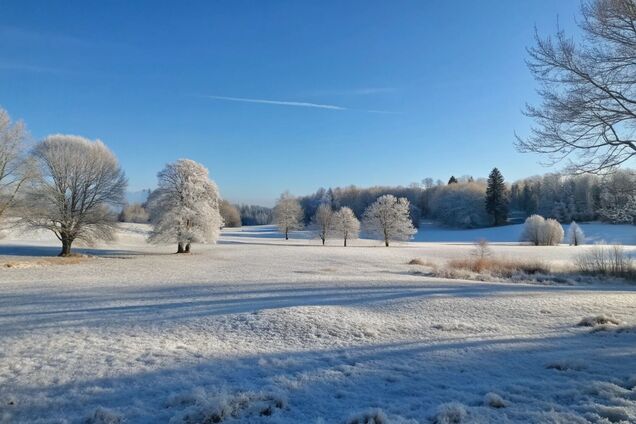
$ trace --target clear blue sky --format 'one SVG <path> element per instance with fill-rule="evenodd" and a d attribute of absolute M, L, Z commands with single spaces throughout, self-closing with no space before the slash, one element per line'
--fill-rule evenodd
<path fill-rule="evenodd" d="M 224 196 L 233 201 L 270 204 L 285 188 L 302 195 L 322 186 L 408 184 L 429 176 L 446 180 L 451 174 L 484 176 L 497 165 L 508 180 L 545 172 L 537 156 L 518 154 L 513 147 L 514 131 L 525 135 L 531 123 L 520 112 L 526 100 L 536 100 L 534 82 L 525 65 L 525 47 L 531 44 L 535 24 L 541 33 L 554 33 L 558 21 L 562 28 L 572 29 L 580 2 L 573 0 L 479 1 L 185 1 L 56 1 L 0 0 L 0 104 L 15 118 L 24 119 L 36 140 L 52 133 L 71 133 L 102 140 L 116 153 L 129 178 L 131 191 L 156 186 L 156 174 L 167 162 L 186 157 L 206 164 Z"/>

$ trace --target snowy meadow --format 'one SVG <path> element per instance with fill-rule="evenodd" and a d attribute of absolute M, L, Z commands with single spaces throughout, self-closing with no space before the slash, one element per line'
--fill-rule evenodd
<path fill-rule="evenodd" d="M 636 419 L 636 285 L 611 281 L 575 284 L 473 281 L 430 277 L 425 266 L 408 264 L 414 257 L 441 262 L 470 255 L 474 247 L 455 230 L 446 230 L 424 226 L 414 240 L 436 237 L 436 242 L 401 242 L 387 248 L 378 240 L 358 239 L 345 248 L 329 239 L 326 246 L 305 232 L 292 232 L 288 241 L 271 225 L 224 229 L 216 246 L 197 245 L 192 255 L 173 255 L 173 246 L 147 245 L 150 227 L 143 224 L 121 224 L 114 242 L 76 248 L 82 257 L 54 258 L 60 243 L 47 232 L 12 233 L 0 241 L 0 394 L 0 418 L 3 422 L 176 423 L 251 422 L 276 423 L 386 423 L 535 422 L 585 423 L 632 422 Z M 588 246 L 525 246 L 503 236 L 490 246 L 495 256 L 534 257 L 563 265 Z M 621 236 L 624 243 L 634 236 L 634 226 L 625 226 Z M 598 230 L 619 228 L 594 223 Z M 636 254 L 636 246 L 625 247 L 631 256 Z"/>

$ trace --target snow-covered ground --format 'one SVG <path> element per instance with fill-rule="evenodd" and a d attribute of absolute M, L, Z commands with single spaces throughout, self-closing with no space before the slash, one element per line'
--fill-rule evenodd
<path fill-rule="evenodd" d="M 98 256 L 67 262 L 42 258 L 58 251 L 57 243 L 47 234 L 12 235 L 0 241 L 0 263 L 13 266 L 0 268 L 0 422 L 179 423 L 247 422 L 278 423 L 363 423 L 365 415 L 385 417 L 385 422 L 456 422 L 581 423 L 636 422 L 636 285 L 549 286 L 444 280 L 424 276 L 406 262 L 414 258 L 443 259 L 470 255 L 472 235 L 462 237 L 467 244 L 411 242 L 384 248 L 376 241 L 362 240 L 345 249 L 333 240 L 326 248 L 302 232 L 285 242 L 270 226 L 225 230 L 218 246 L 195 246 L 193 255 L 173 255 L 174 246 L 149 246 L 143 242 L 147 229 L 144 225 L 124 225 L 117 243 L 93 247 L 85 251 Z M 504 242 L 493 247 L 495 254 L 568 263 L 583 248 L 519 246 Z M 621 324 L 592 327 L 577 326 L 582 318 L 604 314 L 614 317 Z"/>

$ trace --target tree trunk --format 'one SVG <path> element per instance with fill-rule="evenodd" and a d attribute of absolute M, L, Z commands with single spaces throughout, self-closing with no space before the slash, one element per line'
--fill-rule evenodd
<path fill-rule="evenodd" d="M 288 240 L 288 229 L 286 229 L 285 232 L 285 240 Z"/>
<path fill-rule="evenodd" d="M 191 245 L 191 243 L 187 243 L 185 247 L 185 253 L 190 253 Z"/>
<path fill-rule="evenodd" d="M 176 253 L 184 253 L 183 243 L 181 242 L 178 243 L 178 248 Z"/>
<path fill-rule="evenodd" d="M 385 239 L 385 246 L 388 247 L 389 247 L 389 240 L 387 239 Z"/>
<path fill-rule="evenodd" d="M 325 244 L 325 238 L 321 238 L 322 242 L 323 247 Z"/>
<path fill-rule="evenodd" d="M 344 247 L 348 246 L 347 245 L 347 239 L 345 236 L 344 241 Z"/>
<path fill-rule="evenodd" d="M 63 257 L 72 255 L 71 254 L 71 247 L 73 240 L 66 236 L 62 237 L 62 249 L 59 255 L 59 256 Z"/>

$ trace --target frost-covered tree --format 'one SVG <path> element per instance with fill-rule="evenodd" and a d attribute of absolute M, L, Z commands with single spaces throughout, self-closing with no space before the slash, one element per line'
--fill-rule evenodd
<path fill-rule="evenodd" d="M 530 242 L 536 246 L 540 245 L 542 238 L 542 229 L 545 224 L 545 218 L 539 215 L 534 214 L 527 218 L 524 224 L 523 231 L 521 237 L 521 241 Z"/>
<path fill-rule="evenodd" d="M 529 242 L 537 246 L 549 246 L 558 245 L 563 240 L 564 232 L 560 223 L 554 219 L 546 219 L 539 215 L 532 215 L 526 219 L 522 233 L 521 240 Z"/>
<path fill-rule="evenodd" d="M 330 204 L 323 203 L 317 208 L 316 212 L 312 218 L 311 223 L 311 228 L 318 236 L 321 239 L 323 247 L 325 245 L 326 239 L 330 237 L 332 233 L 334 225 L 334 213 L 332 209 Z"/>
<path fill-rule="evenodd" d="M 279 198 L 273 211 L 274 221 L 281 232 L 285 235 L 285 239 L 288 240 L 290 230 L 291 231 L 303 229 L 303 219 L 304 213 L 299 201 L 288 192 L 284 192 Z"/>
<path fill-rule="evenodd" d="M 484 199 L 486 191 L 486 186 L 481 182 L 474 182 L 470 183 L 457 183 L 436 187 L 430 198 L 429 205 L 430 215 L 444 224 L 452 227 L 471 228 L 487 226 L 489 222 L 489 218 L 485 208 L 485 204 Z"/>
<path fill-rule="evenodd" d="M 112 239 L 117 219 L 112 207 L 121 206 L 124 201 L 124 192 L 127 182 L 114 154 L 99 140 L 93 141 L 78 136 L 66 135 L 52 135 L 43 140 L 34 148 L 32 155 L 39 172 L 27 193 L 23 215 L 26 223 L 35 228 L 47 229 L 53 232 L 62 243 L 61 257 L 70 255 L 72 243 L 77 239 L 89 242 L 99 239 Z"/>
<path fill-rule="evenodd" d="M 585 243 L 585 236 L 582 230 L 578 224 L 573 220 L 568 227 L 567 239 L 570 245 L 577 246 L 581 245 Z"/>
<path fill-rule="evenodd" d="M 409 201 L 405 198 L 397 198 L 392 195 L 383 195 L 377 199 L 374 203 L 365 210 L 363 217 L 363 226 L 369 233 L 384 240 L 385 246 L 389 247 L 389 242 L 393 240 L 408 240 L 417 232 L 413 226 L 409 212 Z"/>
<path fill-rule="evenodd" d="M 351 239 L 356 239 L 359 237 L 360 227 L 360 223 L 353 212 L 349 207 L 342 207 L 341 209 L 334 213 L 334 232 L 340 236 L 343 240 L 345 248 L 347 245 L 347 241 Z"/>
<path fill-rule="evenodd" d="M 27 134 L 24 124 L 21 122 L 12 123 L 11 119 L 6 110 L 0 108 L 0 221 L 4 217 L 9 210 L 14 204 L 20 189 L 24 187 L 25 182 L 32 176 L 32 172 L 25 150 Z"/>
<path fill-rule="evenodd" d="M 564 231 L 562 226 L 556 219 L 548 218 L 545 222 L 542 228 L 541 245 L 548 246 L 554 246 L 559 244 L 563 240 L 564 236 Z"/>
<path fill-rule="evenodd" d="M 507 222 L 508 212 L 508 203 L 509 201 L 507 188 L 505 184 L 503 176 L 497 168 L 494 168 L 489 175 L 487 184 L 485 204 L 485 209 L 492 218 L 492 221 L 495 226 L 503 225 Z"/>
<path fill-rule="evenodd" d="M 220 213 L 224 223 L 224 227 L 241 227 L 241 215 L 239 209 L 235 206 L 230 203 L 226 200 L 221 200 L 220 205 Z"/>
<path fill-rule="evenodd" d="M 199 242 L 208 243 L 215 243 L 218 239 L 223 222 L 219 210 L 219 195 L 217 186 L 209 177 L 208 171 L 203 165 L 188 159 L 181 159 L 168 165 L 158 173 L 158 188 L 151 193 L 148 203 L 153 230 L 148 240 L 155 243 L 177 243 L 177 253 L 190 253 L 191 243 Z"/>

